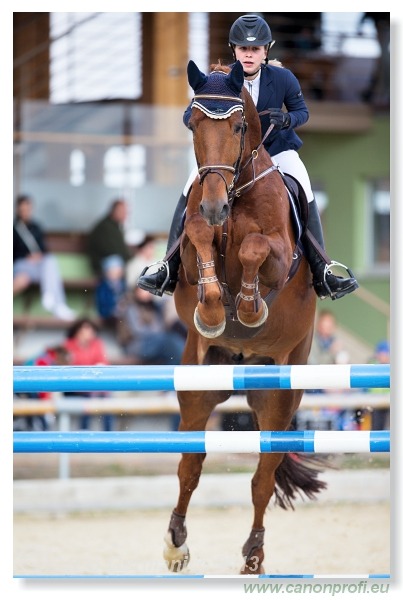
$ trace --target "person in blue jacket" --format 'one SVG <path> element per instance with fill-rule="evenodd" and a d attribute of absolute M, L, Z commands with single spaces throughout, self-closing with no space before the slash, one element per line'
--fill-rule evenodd
<path fill-rule="evenodd" d="M 264 19 L 258 15 L 248 14 L 237 19 L 231 27 L 229 34 L 229 45 L 232 50 L 234 59 L 242 64 L 244 72 L 244 85 L 251 95 L 259 113 L 264 112 L 260 117 L 263 137 L 272 123 L 274 127 L 264 142 L 264 146 L 281 171 L 296 178 L 302 186 L 308 201 L 309 206 L 307 227 L 324 253 L 325 247 L 319 212 L 307 171 L 298 154 L 302 141 L 294 130 L 308 121 L 309 113 L 298 80 L 292 72 L 276 61 L 269 61 L 268 57 L 270 48 L 274 43 L 270 28 Z M 175 211 L 168 239 L 168 250 L 164 260 L 156 264 L 157 270 L 146 267 L 137 281 L 137 285 L 155 295 L 172 294 L 175 288 L 180 261 L 179 247 L 175 242 L 180 236 L 183 230 L 187 199 L 197 172 L 197 168 L 189 177 Z M 338 299 L 358 288 L 358 283 L 348 268 L 349 277 L 344 278 L 334 275 L 312 240 L 304 236 L 304 250 L 313 275 L 313 286 L 319 298 Z M 190 104 L 184 114 L 183 121 L 187 125 L 191 112 Z M 283 104 L 287 110 L 282 110 Z M 331 260 L 336 265 L 341 264 Z"/>

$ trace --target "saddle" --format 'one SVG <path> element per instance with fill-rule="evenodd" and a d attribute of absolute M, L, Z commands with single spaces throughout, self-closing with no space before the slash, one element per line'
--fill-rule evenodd
<path fill-rule="evenodd" d="M 298 180 L 291 175 L 283 173 L 279 171 L 288 193 L 290 202 L 292 224 L 293 224 L 296 240 L 300 240 L 306 232 L 308 220 L 308 212 L 309 210 L 307 198 L 304 190 Z"/>

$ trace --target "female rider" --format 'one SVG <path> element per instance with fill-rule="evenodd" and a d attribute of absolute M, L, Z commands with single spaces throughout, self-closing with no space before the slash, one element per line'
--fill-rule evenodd
<path fill-rule="evenodd" d="M 237 19 L 231 27 L 229 34 L 229 42 L 234 58 L 242 64 L 244 72 L 244 85 L 251 95 L 259 113 L 265 111 L 260 117 L 263 137 L 272 123 L 274 128 L 264 141 L 264 146 L 269 153 L 273 162 L 277 164 L 282 172 L 297 178 L 305 193 L 309 206 L 307 227 L 315 240 L 314 241 L 305 235 L 303 241 L 305 253 L 313 275 L 313 286 L 320 299 L 329 298 L 336 300 L 360 287 L 349 269 L 349 278 L 343 278 L 332 274 L 327 263 L 321 253 L 314 247 L 316 241 L 324 253 L 325 249 L 320 216 L 307 171 L 297 152 L 303 143 L 293 129 L 307 122 L 309 115 L 298 80 L 291 71 L 283 67 L 274 61 L 268 62 L 269 49 L 274 44 L 269 26 L 263 18 L 257 15 L 247 14 Z M 174 214 L 168 240 L 168 251 L 163 261 L 156 263 L 159 268 L 148 275 L 148 266 L 142 273 L 136 285 L 156 295 L 172 294 L 175 289 L 180 261 L 179 244 L 175 244 L 183 231 L 184 217 L 188 195 L 196 174 L 192 172 L 184 189 Z M 188 123 L 191 111 L 190 104 L 184 114 L 184 124 Z M 286 111 L 281 110 L 284 104 Z"/>

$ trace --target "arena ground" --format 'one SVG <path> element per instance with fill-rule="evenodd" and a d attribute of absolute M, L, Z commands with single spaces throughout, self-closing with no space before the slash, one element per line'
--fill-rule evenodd
<path fill-rule="evenodd" d="M 50 575 L 67 576 L 113 576 L 168 575 L 162 555 L 163 539 L 170 516 L 170 510 L 133 510 L 53 515 L 43 514 L 14 516 L 14 576 Z M 269 510 L 266 523 L 265 567 L 268 574 L 318 574 L 347 575 L 373 573 L 390 573 L 390 515 L 388 502 L 372 503 L 331 503 L 298 505 L 295 511 L 285 511 L 276 507 Z M 183 574 L 224 575 L 237 575 L 242 564 L 241 547 L 248 536 L 251 523 L 251 507 L 204 508 L 190 506 L 187 520 L 188 538 L 191 560 Z"/>

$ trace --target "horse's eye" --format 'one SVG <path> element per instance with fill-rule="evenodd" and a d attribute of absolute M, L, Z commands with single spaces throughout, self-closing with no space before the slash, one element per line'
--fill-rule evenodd
<path fill-rule="evenodd" d="M 190 131 L 194 132 L 194 128 L 193 124 L 189 121 L 187 125 L 187 127 Z"/>
<path fill-rule="evenodd" d="M 234 126 L 234 133 L 237 134 L 241 132 L 242 128 L 242 124 L 240 123 L 236 123 Z"/>

